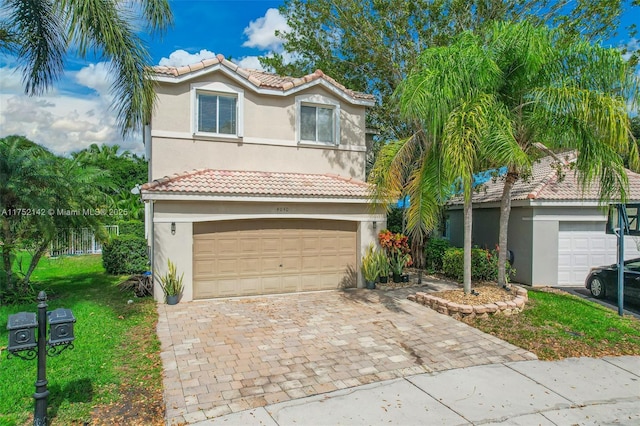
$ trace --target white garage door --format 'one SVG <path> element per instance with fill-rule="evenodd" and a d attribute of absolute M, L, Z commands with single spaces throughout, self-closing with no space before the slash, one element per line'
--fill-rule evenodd
<path fill-rule="evenodd" d="M 605 222 L 560 222 L 559 227 L 558 256 L 558 285 L 583 285 L 591 267 L 613 264 L 617 261 L 617 238 L 613 235 L 605 234 Z M 627 237 L 625 239 L 625 259 L 640 257 L 640 253 L 637 246 L 640 241 L 639 237 Z"/>
<path fill-rule="evenodd" d="M 352 285 L 357 253 L 356 248 L 357 223 L 353 222 L 322 220 L 294 220 L 267 219 L 263 220 L 247 220 L 225 221 L 194 224 L 193 249 L 194 268 L 193 287 L 194 299 L 332 289 Z"/>

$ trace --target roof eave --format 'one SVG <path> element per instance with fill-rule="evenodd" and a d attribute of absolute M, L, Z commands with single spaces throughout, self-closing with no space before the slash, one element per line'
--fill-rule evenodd
<path fill-rule="evenodd" d="M 175 76 L 163 74 L 154 74 L 153 79 L 155 81 L 164 83 L 177 84 L 192 80 L 216 71 L 220 71 L 233 80 L 257 93 L 262 94 L 278 96 L 288 96 L 317 85 L 320 85 L 332 92 L 351 104 L 356 105 L 371 107 L 375 105 L 375 99 L 368 99 L 356 98 L 341 90 L 322 78 L 318 78 L 286 90 L 276 88 L 257 86 L 248 79 L 240 75 L 223 63 L 220 62 L 198 70 Z"/>
<path fill-rule="evenodd" d="M 143 201 L 195 201 L 256 202 L 311 203 L 348 203 L 353 204 L 370 203 L 369 197 L 338 196 L 328 196 L 288 195 L 244 194 L 197 193 L 166 191 L 147 191 L 141 191 L 141 196 Z"/>

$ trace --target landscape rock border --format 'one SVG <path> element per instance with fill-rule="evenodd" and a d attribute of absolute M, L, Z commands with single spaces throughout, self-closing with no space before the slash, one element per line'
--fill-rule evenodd
<path fill-rule="evenodd" d="M 407 297 L 410 300 L 421 304 L 439 312 L 457 319 L 478 317 L 479 318 L 486 318 L 491 315 L 510 315 L 517 314 L 522 311 L 528 299 L 528 294 L 526 289 L 511 285 L 512 291 L 516 290 L 514 300 L 508 301 L 498 301 L 494 303 L 477 305 L 461 304 L 457 303 L 423 292 L 418 292 Z"/>

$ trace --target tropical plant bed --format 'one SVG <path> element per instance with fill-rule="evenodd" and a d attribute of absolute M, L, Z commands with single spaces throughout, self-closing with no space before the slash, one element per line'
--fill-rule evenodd
<path fill-rule="evenodd" d="M 414 295 L 409 295 L 408 299 L 429 307 L 440 313 L 451 316 L 457 319 L 478 317 L 483 318 L 492 315 L 511 315 L 521 312 L 527 300 L 527 290 L 512 285 L 510 292 L 495 285 L 474 286 L 473 293 L 465 294 L 463 289 L 450 290 L 432 293 L 419 292 Z"/>

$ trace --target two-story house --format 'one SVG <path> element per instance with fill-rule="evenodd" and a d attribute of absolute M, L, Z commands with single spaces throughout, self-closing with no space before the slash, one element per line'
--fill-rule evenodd
<path fill-rule="evenodd" d="M 219 56 L 193 65 L 176 68 L 156 66 L 157 104 L 151 122 L 144 135 L 150 166 L 150 179 L 142 188 L 142 197 L 147 203 L 147 221 L 157 299 L 162 296 L 157 279 L 167 271 L 167 259 L 176 264 L 179 274 L 184 273 L 183 301 L 230 296 L 296 292 L 362 286 L 360 259 L 367 246 L 376 240 L 376 233 L 386 225 L 382 209 L 374 211 L 369 207 L 368 186 L 365 182 L 365 109 L 374 104 L 373 96 L 350 90 L 319 71 L 300 78 L 284 77 L 259 71 L 243 69 Z"/>

